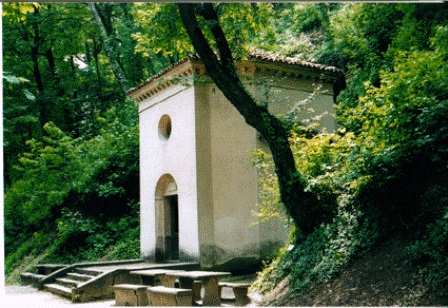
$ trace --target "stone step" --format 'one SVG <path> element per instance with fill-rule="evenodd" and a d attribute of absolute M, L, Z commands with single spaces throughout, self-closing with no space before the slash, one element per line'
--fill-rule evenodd
<path fill-rule="evenodd" d="M 76 268 L 74 271 L 79 274 L 81 274 L 93 276 L 97 276 L 103 273 L 104 272 L 100 271 L 89 269 L 80 268 Z"/>
<path fill-rule="evenodd" d="M 64 278 L 56 278 L 56 282 L 61 285 L 69 288 L 76 287 L 80 282 L 81 281 L 70 279 L 71 278 L 66 278 L 62 277 Z"/>
<path fill-rule="evenodd" d="M 71 299 L 72 293 L 71 288 L 68 288 L 55 283 L 53 284 L 46 284 L 44 285 L 44 289 L 52 293 Z"/>
<path fill-rule="evenodd" d="M 67 277 L 74 280 L 81 281 L 87 281 L 95 277 L 97 275 L 90 275 L 78 273 L 72 272 L 68 273 L 67 272 Z"/>
<path fill-rule="evenodd" d="M 29 272 L 25 272 L 20 275 L 22 285 L 33 285 L 37 283 L 46 276 L 42 274 L 31 273 Z"/>
<path fill-rule="evenodd" d="M 36 268 L 39 274 L 48 275 L 54 272 L 67 266 L 68 265 L 62 264 L 37 264 L 33 267 Z"/>

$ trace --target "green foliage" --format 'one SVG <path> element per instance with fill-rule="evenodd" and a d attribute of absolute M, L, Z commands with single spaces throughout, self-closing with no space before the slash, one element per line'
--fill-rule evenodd
<path fill-rule="evenodd" d="M 3 39 L 3 67 L 6 72 L 4 94 L 5 138 L 5 184 L 9 185 L 18 176 L 12 168 L 16 163 L 18 156 L 26 150 L 26 141 L 33 138 L 42 142 L 43 126 L 50 121 L 69 136 L 91 138 L 99 134 L 102 127 L 97 115 L 105 112 L 112 107 L 122 104 L 124 96 L 112 71 L 109 59 L 105 56 L 100 35 L 87 5 L 80 3 L 5 3 L 2 13 Z M 98 4 L 109 31 L 109 40 L 131 86 L 135 86 L 162 69 L 169 63 L 169 59 L 158 57 L 150 61 L 134 51 L 137 41 L 130 35 L 139 29 L 131 13 L 134 4 Z"/>
<path fill-rule="evenodd" d="M 256 287 L 263 291 L 269 290 L 288 275 L 297 292 L 305 292 L 312 282 L 325 282 L 339 273 L 359 252 L 370 248 L 378 238 L 388 238 L 394 231 L 425 235 L 408 250 L 434 288 L 446 289 L 446 210 L 448 134 L 448 97 L 446 81 L 446 41 L 448 30 L 440 16 L 446 16 L 446 10 L 435 13 L 420 14 L 417 7 L 410 5 L 345 5 L 331 14 L 327 25 L 332 36 L 322 49 L 322 54 L 339 53 L 343 55 L 349 80 L 347 88 L 339 98 L 336 107 L 339 126 L 338 134 L 311 134 L 310 127 L 294 125 L 290 140 L 298 171 L 304 175 L 310 191 L 319 196 L 317 207 L 325 213 L 321 227 L 306 239 L 297 234 L 290 249 L 286 249 L 260 274 Z M 267 218 L 275 216 L 269 211 L 277 211 L 277 188 L 268 177 L 262 180 L 264 201 L 261 215 Z M 264 153 L 256 153 L 261 168 L 266 164 Z M 407 40 L 420 29 L 419 35 Z"/>
<path fill-rule="evenodd" d="M 375 223 L 367 216 L 359 199 L 362 188 L 370 181 L 371 177 L 363 174 L 366 146 L 362 139 L 357 139 L 353 133 L 341 134 L 318 134 L 310 137 L 307 127 L 296 126 L 290 140 L 298 169 L 305 176 L 308 183 L 307 189 L 318 196 L 319 203 L 315 205 L 321 212 L 322 225 L 315 232 L 306 238 L 294 233 L 290 248 L 283 251 L 259 276 L 255 288 L 263 292 L 270 290 L 286 276 L 289 276 L 294 290 L 305 292 L 312 282 L 326 282 L 334 277 L 361 251 L 369 248 L 378 236 L 378 229 Z M 267 218 L 274 216 L 269 211 L 277 212 L 277 205 L 269 204 L 270 198 L 261 198 L 264 202 L 258 215 Z M 274 192 L 279 188 L 263 185 L 266 190 Z M 267 183 L 266 178 L 262 178 L 262 183 Z M 265 196 L 267 192 L 262 192 L 261 197 Z"/>
<path fill-rule="evenodd" d="M 231 49 L 237 58 L 244 58 L 247 52 L 253 48 L 259 46 L 269 46 L 269 38 L 274 34 L 270 25 L 273 21 L 273 8 L 271 4 L 267 3 L 224 3 L 217 5 L 217 12 L 220 19 L 220 23 L 228 41 Z"/>
<path fill-rule="evenodd" d="M 171 64 L 194 52 L 194 50 L 184 28 L 178 12 L 177 5 L 173 3 L 141 3 L 133 7 L 132 11 L 135 19 L 141 27 L 138 32 L 131 35 L 138 41 L 135 49 L 137 53 L 141 53 L 144 57 L 168 57 Z M 246 51 L 259 46 L 267 46 L 266 42 L 266 38 L 274 35 L 270 27 L 266 27 L 266 23 L 269 23 L 272 19 L 272 5 L 260 3 L 259 4 L 241 3 L 222 3 L 215 5 L 219 18 L 220 23 L 226 35 L 226 37 L 236 57 L 241 58 L 245 56 Z M 207 32 L 204 34 L 210 39 L 213 37 L 211 33 Z M 206 20 L 200 19 L 200 23 L 207 24 Z"/>
<path fill-rule="evenodd" d="M 273 171 L 274 167 L 272 157 L 261 150 L 255 150 L 250 153 L 253 164 L 257 167 L 259 179 L 259 197 L 260 203 L 257 204 L 258 210 L 253 212 L 255 216 L 259 217 L 262 222 L 275 218 L 285 222 L 287 222 L 287 218 L 283 204 L 279 202 L 280 196 L 277 177 Z"/>
<path fill-rule="evenodd" d="M 274 4 L 267 17 L 270 26 L 263 29 L 258 32 L 258 39 L 253 40 L 250 44 L 253 47 L 275 52 L 309 61 L 316 61 L 322 52 L 325 30 L 328 26 L 329 16 L 332 10 L 336 9 L 339 5 L 331 4 L 322 4 L 314 5 L 299 3 L 284 3 L 280 4 Z"/>
<path fill-rule="evenodd" d="M 58 208 L 62 203 L 63 199 L 67 196 L 70 189 L 70 179 L 68 174 L 59 170 L 69 168 L 69 163 L 73 158 L 73 149 L 75 145 L 75 141 L 65 135 L 57 127 L 50 123 L 44 127 L 47 134 L 42 143 L 35 140 L 28 141 L 30 152 L 23 155 L 20 160 L 21 164 L 19 170 L 23 175 L 21 179 L 16 181 L 5 193 L 5 235 L 6 253 L 9 252 L 9 243 L 12 251 L 18 243 L 13 235 L 16 234 L 34 232 L 38 231 L 41 227 L 48 228 L 47 222 L 55 219 L 53 210 Z"/>
<path fill-rule="evenodd" d="M 30 140 L 33 135 L 40 135 L 41 131 L 39 124 L 39 119 L 34 110 L 33 103 L 36 99 L 35 95 L 30 91 L 28 86 L 30 80 L 12 75 L 3 71 L 3 77 L 4 81 L 3 86 L 3 124 L 4 144 L 3 150 L 6 161 L 4 165 L 4 179 L 5 183 L 9 183 L 11 179 L 10 177 L 14 178 L 14 172 L 10 167 L 15 163 L 17 158 L 16 155 L 26 149 L 24 140 Z"/>
<path fill-rule="evenodd" d="M 68 136 L 50 122 L 45 127 L 46 133 L 41 143 L 35 140 L 28 141 L 30 151 L 23 154 L 17 167 L 21 175 L 20 179 L 16 181 L 5 191 L 5 251 L 7 258 L 18 251 L 19 255 L 29 248 L 22 245 L 36 232 L 54 230 L 56 219 L 59 233 L 52 253 L 65 257 L 76 247 L 94 245 L 96 252 L 87 252 L 85 257 L 91 260 L 101 255 L 105 248 L 115 241 L 111 239 L 104 233 L 100 236 L 95 235 L 101 229 L 100 225 L 109 220 L 118 219 L 126 215 L 138 215 L 138 208 L 132 204 L 138 197 L 138 129 L 135 103 L 127 102 L 129 106 L 121 110 L 114 108 L 97 120 L 104 122 L 100 135 L 91 139 L 73 138 Z M 137 228 L 136 223 L 131 228 Z M 77 261 L 84 259 L 80 256 Z M 35 244 L 36 240 L 30 241 Z"/>
<path fill-rule="evenodd" d="M 138 221 L 127 215 L 138 217 L 138 207 L 134 204 L 138 198 L 138 116 L 135 102 L 123 99 L 107 58 L 104 54 L 100 36 L 87 5 L 71 3 L 50 4 L 28 3 L 4 3 L 2 12 L 3 44 L 3 67 L 8 73 L 4 75 L 5 181 L 4 213 L 6 269 L 8 273 L 29 254 L 49 262 L 66 262 L 88 260 L 104 257 L 114 243 L 122 241 L 121 234 L 134 242 L 138 234 L 122 230 L 119 235 L 112 235 L 116 227 L 109 229 L 101 227 L 126 216 L 129 230 L 138 229 Z M 137 26 L 130 13 L 133 4 L 99 4 L 108 28 L 110 39 L 129 80 L 134 86 L 155 73 L 154 67 L 162 68 L 168 61 L 156 59 L 151 62 L 134 53 L 136 42 L 131 36 Z"/>
<path fill-rule="evenodd" d="M 110 251 L 107 256 L 107 260 L 119 260 L 136 259 L 140 258 L 140 231 L 137 219 L 134 219 L 134 224 L 130 224 L 124 229 L 123 229 L 121 238 L 110 248 Z"/>
<path fill-rule="evenodd" d="M 385 51 L 390 43 L 395 31 L 395 22 L 400 21 L 403 14 L 396 9 L 396 5 L 382 4 L 368 5 L 370 4 L 355 4 L 353 5 L 345 5 L 340 10 L 336 11 L 330 20 L 330 33 L 334 38 L 334 47 L 345 55 L 350 62 L 354 63 L 359 67 L 367 65 L 374 65 L 375 59 Z"/>
<path fill-rule="evenodd" d="M 257 280 L 253 285 L 254 289 L 261 292 L 270 292 L 284 277 L 289 276 L 291 284 L 290 292 L 304 292 L 310 287 L 312 282 L 327 282 L 337 275 L 360 251 L 370 246 L 377 236 L 368 220 L 364 219 L 361 211 L 353 207 L 347 196 L 341 196 L 339 203 L 338 212 L 333 221 L 327 224 L 323 224 L 304 240 L 300 242 L 295 241 L 281 250 L 278 256 L 259 273 Z"/>
<path fill-rule="evenodd" d="M 138 216 L 134 213 L 113 219 L 109 219 L 106 223 L 100 223 L 91 218 L 87 218 L 78 212 L 74 212 L 64 209 L 61 217 L 58 221 L 58 229 L 59 233 L 56 242 L 51 245 L 49 254 L 40 261 L 44 262 L 75 263 L 81 262 L 104 260 L 122 260 L 139 258 L 140 251 L 139 238 L 139 223 Z M 132 208 L 137 205 L 131 205 Z"/>
<path fill-rule="evenodd" d="M 79 248 L 86 246 L 88 238 L 95 235 L 98 230 L 99 226 L 93 219 L 87 219 L 78 212 L 72 212 L 64 208 L 62 211 L 62 216 L 57 221 L 58 236 L 56 241 L 51 248 L 51 260 L 55 260 L 59 263 L 71 263 L 77 261 L 76 252 Z M 67 261 L 66 256 L 70 256 Z M 42 261 L 46 261 L 45 257 Z"/>
<path fill-rule="evenodd" d="M 176 4 L 172 3 L 140 3 L 133 7 L 132 11 L 134 18 L 141 26 L 140 31 L 131 35 L 137 40 L 136 52 L 140 53 L 145 57 L 149 57 L 153 55 L 165 56 L 170 58 L 171 62 L 178 61 L 182 57 L 193 50 L 185 30 L 180 19 Z"/>
<path fill-rule="evenodd" d="M 424 238 L 415 242 L 413 245 L 408 248 L 408 252 L 415 263 L 421 267 L 421 272 L 425 274 L 427 280 L 436 290 L 440 290 L 441 295 L 444 295 L 443 290 L 446 290 L 448 286 L 448 261 L 447 256 L 448 246 L 447 242 L 448 232 L 448 212 L 446 209 L 444 217 L 429 225 Z M 445 205 L 448 200 L 445 195 Z"/>
<path fill-rule="evenodd" d="M 414 223 L 422 226 L 435 217 L 433 213 L 436 206 L 423 206 L 422 197 L 434 184 L 442 183 L 446 177 L 446 169 L 444 165 L 447 157 L 447 120 L 446 116 L 447 96 L 444 74 L 446 67 L 443 54 L 432 51 L 419 51 L 415 50 L 408 53 L 398 53 L 393 72 L 381 72 L 382 83 L 379 88 L 366 83 L 366 94 L 359 97 L 359 104 L 355 109 L 341 104 L 341 108 L 347 108 L 344 112 L 344 119 L 349 123 L 349 127 L 357 127 L 358 138 L 368 145 L 362 174 L 371 175 L 372 179 L 364 189 L 362 198 L 371 208 L 372 214 L 382 216 L 383 223 L 411 227 Z"/>
<path fill-rule="evenodd" d="M 11 273 L 13 269 L 23 264 L 24 260 L 27 256 L 36 256 L 43 253 L 46 247 L 48 247 L 55 240 L 55 236 L 51 233 L 47 233 L 44 231 L 36 232 L 25 241 L 21 241 L 21 239 L 17 238 L 18 241 L 20 241 L 20 245 L 17 245 L 17 249 L 5 256 L 5 274 L 7 275 Z"/>
<path fill-rule="evenodd" d="M 5 261 L 5 271 L 6 275 L 10 274 L 16 266 L 23 266 L 27 256 L 37 256 L 40 263 L 61 263 L 68 264 L 82 262 L 104 260 L 120 260 L 135 259 L 139 258 L 140 251 L 139 234 L 139 225 L 138 214 L 133 213 L 127 216 L 109 220 L 105 223 L 101 223 L 91 218 L 87 218 L 78 212 L 72 212 L 67 209 L 63 209 L 61 218 L 58 219 L 57 225 L 58 233 L 41 231 L 37 232 L 18 245 L 18 249 L 6 256 Z M 139 204 L 132 204 L 131 207 L 136 209 Z"/>

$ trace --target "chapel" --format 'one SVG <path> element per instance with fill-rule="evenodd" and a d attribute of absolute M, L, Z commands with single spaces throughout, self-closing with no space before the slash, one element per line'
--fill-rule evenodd
<path fill-rule="evenodd" d="M 259 265 L 261 260 L 283 245 L 287 239 L 289 231 L 281 219 L 262 222 L 255 214 L 259 200 L 258 171 L 251 161 L 250 150 L 262 149 L 269 153 L 267 145 L 254 128 L 249 125 L 206 74 L 205 69 L 199 58 L 190 55 L 127 93 L 138 103 L 140 134 L 140 189 L 141 257 L 156 262 L 199 262 L 202 268 L 219 270 L 244 271 Z M 336 96 L 344 85 L 344 74 L 337 68 L 303 61 L 266 52 L 250 53 L 246 59 L 235 63 L 247 90 L 275 115 L 284 114 L 317 92 L 313 99 L 303 109 L 299 116 L 302 121 L 320 115 L 320 129 L 332 132 L 336 129 L 333 108 Z"/>

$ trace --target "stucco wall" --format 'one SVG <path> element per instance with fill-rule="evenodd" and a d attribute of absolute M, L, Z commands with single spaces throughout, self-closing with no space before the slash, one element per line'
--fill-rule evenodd
<path fill-rule="evenodd" d="M 211 179 L 205 179 L 207 187 L 199 191 L 200 209 L 199 213 L 200 229 L 211 233 L 207 235 L 201 235 L 201 264 L 206 266 L 217 265 L 224 263 L 235 257 L 255 258 L 258 256 L 259 240 L 258 226 L 251 226 L 257 219 L 252 215 L 257 199 L 257 185 L 256 170 L 252 165 L 247 151 L 254 148 L 256 144 L 255 130 L 247 125 L 243 118 L 214 85 L 197 85 L 197 111 L 202 114 L 203 122 L 198 121 L 197 126 L 203 127 L 204 136 L 198 135 L 198 140 L 205 140 L 201 148 L 205 148 L 209 156 L 199 163 L 204 167 L 204 172 L 198 172 L 198 177 L 211 175 Z"/>
<path fill-rule="evenodd" d="M 214 211 L 213 172 L 212 173 L 211 128 L 211 122 L 210 105 L 207 96 L 207 88 L 202 86 L 196 86 L 195 92 L 196 118 L 196 130 L 197 136 L 196 140 L 197 160 L 197 183 L 198 199 L 197 203 L 198 209 L 198 219 L 200 256 L 201 264 L 209 264 L 213 262 L 214 256 L 212 251 L 215 244 Z"/>
<path fill-rule="evenodd" d="M 262 101 L 266 102 L 270 112 L 275 115 L 280 115 L 291 110 L 297 103 L 307 100 L 314 92 L 318 93 L 307 103 L 302 105 L 299 119 L 303 120 L 322 115 L 322 119 L 320 121 L 321 129 L 325 128 L 329 132 L 335 131 L 336 125 L 334 118 L 334 106 L 332 85 L 324 82 L 316 82 L 304 79 L 294 79 L 283 77 L 277 77 L 264 74 L 260 74 L 252 78 L 247 78 L 245 82 L 248 89 L 254 97 Z"/>
<path fill-rule="evenodd" d="M 288 230 L 281 220 L 273 220 L 261 223 L 252 211 L 257 211 L 258 193 L 257 169 L 252 165 L 248 152 L 260 146 L 269 153 L 268 147 L 257 138 L 256 130 L 247 125 L 244 119 L 214 84 L 197 84 L 196 89 L 196 123 L 198 159 L 198 196 L 201 266 L 219 266 L 228 263 L 233 259 L 250 259 L 254 262 L 264 255 L 269 255 L 272 250 L 282 245 L 288 237 Z M 297 102 L 307 99 L 316 88 L 308 81 L 284 78 L 276 79 L 269 78 L 270 87 L 263 86 L 263 76 L 245 80 L 248 90 L 259 99 L 267 99 L 270 111 L 275 114 L 280 114 L 290 110 Z M 323 117 L 322 126 L 331 131 L 334 129 L 333 108 L 331 85 L 325 84 L 320 88 L 327 93 L 318 95 L 306 108 L 311 110 L 301 116 L 306 119 L 325 112 L 329 113 Z"/>
<path fill-rule="evenodd" d="M 141 194 L 141 251 L 142 257 L 153 258 L 156 244 L 155 198 L 156 184 L 163 175 L 170 174 L 174 179 L 178 188 L 179 212 L 179 248 L 182 259 L 199 259 L 197 208 L 196 170 L 194 87 L 187 88 L 179 85 L 174 85 L 147 101 L 139 103 L 140 123 L 140 160 Z M 166 141 L 159 136 L 159 119 L 166 114 L 170 116 L 172 124 L 171 136 Z"/>

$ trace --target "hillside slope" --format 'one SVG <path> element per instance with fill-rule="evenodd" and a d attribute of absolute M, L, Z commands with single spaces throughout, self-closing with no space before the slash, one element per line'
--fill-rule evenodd
<path fill-rule="evenodd" d="M 281 306 L 444 306 L 448 305 L 448 295 L 441 290 L 439 294 L 431 290 L 419 272 L 417 267 L 412 264 L 406 252 L 409 241 L 396 237 L 377 246 L 371 251 L 365 253 L 356 260 L 335 279 L 328 283 L 314 286 L 308 293 L 300 295 L 289 292 L 288 288 L 289 282 L 287 277 L 271 293 L 263 297 L 255 295 L 258 305 Z"/>

